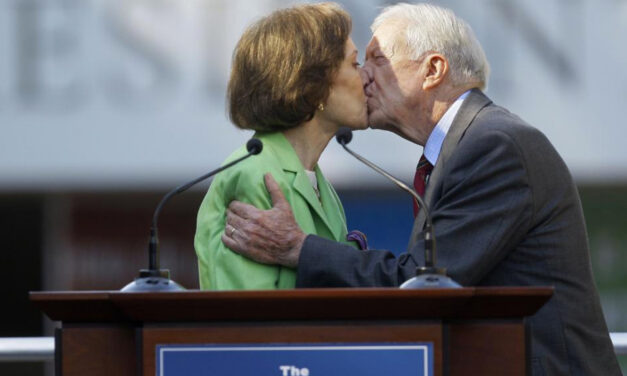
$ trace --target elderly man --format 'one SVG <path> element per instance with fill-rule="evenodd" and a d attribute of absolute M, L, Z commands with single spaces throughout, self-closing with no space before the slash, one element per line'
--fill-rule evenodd
<path fill-rule="evenodd" d="M 466 286 L 549 285 L 555 286 L 555 295 L 529 322 L 532 338 L 532 374 L 537 375 L 620 375 L 591 272 L 585 224 L 577 191 L 566 165 L 543 134 L 506 110 L 494 104 L 480 91 L 486 84 L 489 68 L 483 51 L 468 25 L 448 10 L 430 5 L 398 4 L 385 9 L 372 24 L 373 37 L 367 48 L 363 70 L 371 127 L 389 130 L 425 148 L 414 181 L 417 192 L 424 190 L 424 198 L 431 209 L 439 250 L 439 265 L 447 268 L 452 278 Z M 297 283 L 298 287 L 396 286 L 412 276 L 417 266 L 424 264 L 424 243 L 420 240 L 425 220 L 423 211 L 417 213 L 408 251 L 397 258 L 390 252 L 373 250 L 363 251 L 301 232 L 280 190 L 271 177 L 266 176 L 266 184 L 275 205 L 270 211 L 260 211 L 246 204 L 233 202 L 227 215 L 228 229 L 222 240 L 230 249 L 259 261 L 298 268 Z"/>

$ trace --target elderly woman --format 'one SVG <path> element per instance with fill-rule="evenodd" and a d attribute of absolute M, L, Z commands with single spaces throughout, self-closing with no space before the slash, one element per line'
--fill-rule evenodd
<path fill-rule="evenodd" d="M 316 234 L 336 241 L 346 241 L 347 233 L 344 211 L 338 196 L 317 165 L 320 155 L 341 125 L 360 130 L 367 126 L 367 111 L 362 79 L 355 46 L 349 35 L 351 31 L 351 17 L 334 2 L 311 5 L 301 5 L 276 11 L 252 25 L 244 32 L 235 49 L 228 91 L 230 118 L 238 128 L 255 130 L 264 147 L 261 153 L 219 174 L 213 182 L 199 210 L 195 240 L 201 289 L 281 289 L 294 287 L 296 276 L 295 269 L 259 264 L 233 252 L 222 243 L 221 236 L 226 232 L 237 230 L 230 227 L 225 229 L 225 211 L 232 200 L 247 202 L 261 209 L 271 209 L 272 203 L 264 183 L 264 174 L 271 173 L 287 198 L 297 222 L 306 233 Z M 227 162 L 244 155 L 246 151 L 244 146 L 228 157 Z"/>

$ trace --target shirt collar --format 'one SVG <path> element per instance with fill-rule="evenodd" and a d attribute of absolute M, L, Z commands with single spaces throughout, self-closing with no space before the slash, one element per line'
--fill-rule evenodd
<path fill-rule="evenodd" d="M 470 92 L 470 89 L 458 97 L 454 103 L 450 106 L 442 117 L 438 122 L 428 138 L 424 148 L 424 154 L 427 160 L 434 166 L 435 166 L 439 156 L 443 142 L 454 120 L 456 115 L 464 100 Z"/>

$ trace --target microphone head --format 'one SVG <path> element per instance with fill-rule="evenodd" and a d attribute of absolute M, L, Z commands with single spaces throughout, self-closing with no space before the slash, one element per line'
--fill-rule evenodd
<path fill-rule="evenodd" d="M 262 150 L 263 149 L 263 145 L 261 141 L 260 140 L 255 138 L 252 138 L 247 142 L 246 147 L 249 153 L 253 155 L 259 154 Z"/>
<path fill-rule="evenodd" d="M 337 142 L 343 145 L 349 144 L 352 139 L 352 131 L 350 128 L 346 127 L 341 127 L 336 133 L 336 138 Z"/>

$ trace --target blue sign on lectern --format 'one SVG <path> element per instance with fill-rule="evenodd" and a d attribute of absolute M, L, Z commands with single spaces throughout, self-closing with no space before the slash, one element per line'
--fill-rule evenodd
<path fill-rule="evenodd" d="M 407 376 L 433 376 L 433 343 L 395 343 L 290 344 L 206 345 L 158 345 L 156 351 L 156 363 L 157 376 L 326 376 L 379 376 L 384 375 Z"/>

